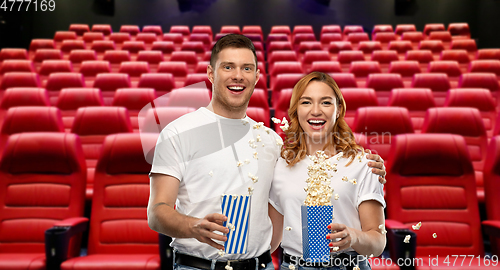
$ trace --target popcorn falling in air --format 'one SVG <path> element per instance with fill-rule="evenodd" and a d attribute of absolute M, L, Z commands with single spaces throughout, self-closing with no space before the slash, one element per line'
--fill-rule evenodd
<path fill-rule="evenodd" d="M 220 256 L 224 256 L 225 255 L 225 251 L 223 250 L 218 250 L 218 255 Z"/>
<path fill-rule="evenodd" d="M 339 199 L 339 194 L 335 194 L 334 199 L 337 200 Z"/>
<path fill-rule="evenodd" d="M 437 238 L 437 234 L 435 233 L 434 232 L 432 236 L 434 237 L 432 238 Z"/>
<path fill-rule="evenodd" d="M 250 173 L 248 173 L 249 178 L 251 178 L 254 183 L 257 183 L 258 181 L 258 176 L 256 176 Z"/>
<path fill-rule="evenodd" d="M 289 124 L 287 123 L 282 126 L 279 127 L 283 130 L 281 131 L 287 131 L 289 127 Z"/>
<path fill-rule="evenodd" d="M 343 176 L 342 179 L 342 181 L 348 182 L 348 178 L 345 176 Z"/>
<path fill-rule="evenodd" d="M 253 157 L 254 159 L 258 159 L 258 152 L 254 152 Z"/>
<path fill-rule="evenodd" d="M 381 225 L 380 224 L 378 228 L 382 231 L 380 232 L 385 235 L 387 232 L 385 228 L 385 226 L 386 225 L 382 224 Z"/>
<path fill-rule="evenodd" d="M 411 236 L 412 235 L 406 235 L 404 239 L 404 243 L 409 243 Z"/>
<path fill-rule="evenodd" d="M 259 123 L 254 124 L 253 128 L 256 129 L 258 129 L 264 126 L 262 125 L 265 123 L 261 122 L 257 122 Z"/>
<path fill-rule="evenodd" d="M 252 187 L 248 187 L 249 196 L 250 195 L 252 195 L 254 190 L 254 188 Z"/>
<path fill-rule="evenodd" d="M 292 230 L 292 227 L 288 226 L 285 228 L 285 230 L 290 231 Z"/>
<path fill-rule="evenodd" d="M 232 268 L 229 264 L 225 266 L 225 269 L 228 270 L 233 270 L 233 266 Z"/>
<path fill-rule="evenodd" d="M 305 188 L 306 192 L 306 199 L 304 202 L 305 205 L 310 206 L 331 205 L 331 199 L 333 192 L 332 188 L 330 186 L 330 178 L 332 177 L 328 172 L 332 169 L 332 165 L 328 161 L 328 156 L 322 151 L 317 151 L 315 156 L 310 156 L 310 158 L 313 163 L 308 166 L 308 178 L 306 179 L 307 187 Z"/>
<path fill-rule="evenodd" d="M 291 264 L 290 263 L 289 268 L 290 270 L 294 270 L 295 269 L 295 265 Z"/>
<path fill-rule="evenodd" d="M 257 134 L 256 140 L 257 142 L 261 142 L 262 141 L 261 138 L 260 133 L 258 136 Z"/>
<path fill-rule="evenodd" d="M 419 230 L 422 224 L 421 222 L 417 223 L 416 225 L 412 225 L 412 229 L 415 230 Z"/>
<path fill-rule="evenodd" d="M 213 171 L 210 171 L 209 174 L 212 178 L 213 176 Z"/>
<path fill-rule="evenodd" d="M 266 266 L 263 262 L 261 265 L 262 268 L 265 268 Z"/>
<path fill-rule="evenodd" d="M 274 117 L 272 117 L 271 120 L 276 124 L 280 124 L 281 122 L 281 120 Z"/>
<path fill-rule="evenodd" d="M 237 167 L 240 167 L 244 164 L 240 161 L 237 162 Z"/>
<path fill-rule="evenodd" d="M 359 266 L 357 265 L 352 269 L 355 270 L 360 270 Z"/>
<path fill-rule="evenodd" d="M 352 179 L 348 181 L 354 185 L 358 184 L 357 183 L 356 179 Z"/>
<path fill-rule="evenodd" d="M 339 249 L 339 247 L 333 247 L 332 250 L 334 251 L 338 251 Z"/>
<path fill-rule="evenodd" d="M 278 146 L 282 146 L 283 144 L 282 140 L 280 139 L 276 139 L 276 143 Z"/>

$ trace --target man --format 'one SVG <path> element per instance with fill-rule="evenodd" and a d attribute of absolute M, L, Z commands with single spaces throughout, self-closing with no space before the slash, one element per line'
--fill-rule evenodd
<path fill-rule="evenodd" d="M 207 69 L 207 75 L 213 86 L 212 100 L 208 106 L 181 117 L 169 124 L 161 133 L 156 146 L 151 172 L 150 197 L 148 207 L 148 223 L 151 229 L 174 238 L 172 245 L 175 250 L 175 265 L 180 269 L 185 266 L 201 269 L 224 269 L 228 264 L 234 269 L 273 269 L 270 253 L 272 226 L 268 214 L 268 203 L 269 191 L 275 165 L 280 153 L 281 140 L 276 133 L 247 117 L 246 111 L 250 97 L 258 80 L 260 72 L 257 67 L 257 59 L 254 46 L 250 40 L 244 36 L 231 34 L 220 39 L 214 46 L 210 63 Z M 222 225 L 228 218 L 221 214 L 221 197 L 225 194 L 251 195 L 251 209 L 248 220 L 248 237 L 243 241 L 247 252 L 240 254 L 225 254 L 223 250 L 229 228 Z M 375 166 L 383 169 L 383 162 L 376 162 Z M 386 171 L 382 171 L 377 174 L 384 175 Z"/>

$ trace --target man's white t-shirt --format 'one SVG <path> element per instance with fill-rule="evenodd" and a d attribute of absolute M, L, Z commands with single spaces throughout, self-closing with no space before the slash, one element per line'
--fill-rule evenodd
<path fill-rule="evenodd" d="M 332 195 L 332 204 L 334 207 L 334 218 L 333 223 L 339 223 L 355 229 L 361 230 L 360 217 L 359 219 L 358 206 L 363 202 L 369 200 L 376 200 L 385 208 L 385 201 L 383 195 L 383 186 L 378 180 L 378 175 L 373 174 L 367 164 L 368 161 L 364 154 L 360 160 L 361 153 L 355 158 L 349 166 L 345 166 L 350 159 L 342 157 L 342 151 L 328 160 L 332 165 L 336 163 L 337 172 L 329 172 L 333 176 L 330 180 L 334 195 L 338 193 L 339 197 L 336 201 Z M 308 165 L 312 163 L 308 155 L 306 158 L 297 163 L 292 167 L 287 167 L 286 161 L 282 158 L 279 159 L 276 165 L 275 171 L 270 193 L 270 202 L 275 208 L 279 212 L 284 215 L 284 221 L 283 228 L 291 227 L 291 230 L 283 230 L 283 236 L 281 246 L 287 254 L 295 256 L 302 256 L 302 235 L 301 208 L 306 198 L 306 193 L 303 189 L 307 186 L 306 181 L 308 177 Z M 348 180 L 356 179 L 357 184 L 355 185 L 351 182 L 341 180 L 345 175 Z M 354 249 L 350 248 L 344 251 L 351 251 Z"/>
<path fill-rule="evenodd" d="M 151 173 L 156 173 L 170 175 L 178 179 L 180 183 L 176 204 L 176 210 L 183 214 L 195 217 L 202 218 L 211 213 L 222 213 L 221 202 L 221 195 L 225 194 L 240 195 L 249 195 L 249 187 L 253 188 L 249 224 L 247 254 L 227 254 L 222 257 L 218 254 L 218 250 L 193 238 L 174 238 L 171 245 L 180 252 L 209 259 L 229 260 L 236 259 L 244 259 L 256 257 L 269 250 L 272 233 L 272 226 L 268 214 L 269 192 L 275 165 L 280 153 L 280 146 L 277 142 L 280 138 L 274 131 L 264 126 L 260 126 L 253 120 L 247 117 L 243 119 L 230 119 L 219 116 L 205 108 L 201 108 L 196 111 L 185 115 L 172 122 L 163 129 L 157 141 Z M 255 184 L 250 176 L 258 176 L 258 180 Z"/>

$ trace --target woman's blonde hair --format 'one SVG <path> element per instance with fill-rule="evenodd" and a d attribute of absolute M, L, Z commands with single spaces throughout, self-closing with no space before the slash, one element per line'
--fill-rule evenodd
<path fill-rule="evenodd" d="M 305 91 L 306 87 L 313 81 L 317 81 L 325 83 L 333 90 L 337 100 L 337 104 L 339 111 L 339 116 L 334 125 L 331 135 L 326 139 L 326 143 L 322 150 L 332 147 L 336 150 L 343 151 L 343 157 L 347 157 L 351 159 L 347 165 L 351 163 L 359 152 L 364 149 L 355 142 L 354 134 L 344 119 L 346 107 L 345 101 L 339 88 L 333 78 L 326 74 L 321 72 L 312 72 L 305 76 L 294 86 L 290 102 L 288 113 L 290 120 L 289 127 L 285 132 L 286 137 L 281 152 L 281 157 L 284 158 L 289 166 L 293 166 L 298 162 L 305 158 L 307 151 L 307 147 L 305 141 L 307 135 L 299 124 L 297 111 L 299 103 L 299 100 Z"/>

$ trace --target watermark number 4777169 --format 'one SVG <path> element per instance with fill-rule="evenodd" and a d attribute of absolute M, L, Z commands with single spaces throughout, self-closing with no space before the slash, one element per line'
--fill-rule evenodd
<path fill-rule="evenodd" d="M 29 11 L 30 8 L 36 11 L 54 11 L 56 6 L 55 0 L 1 0 L 0 10 L 7 11 Z"/>

